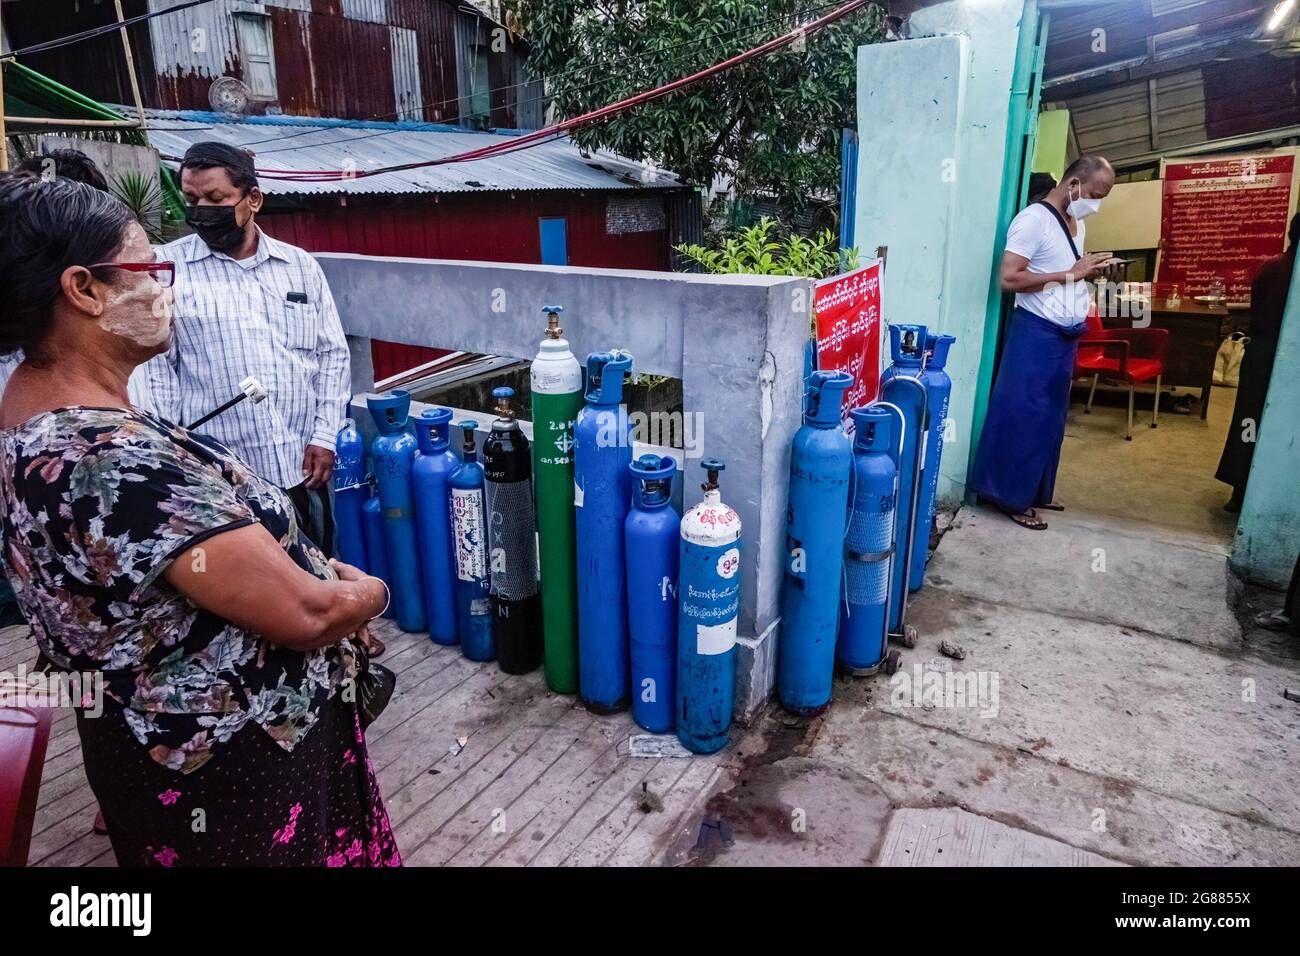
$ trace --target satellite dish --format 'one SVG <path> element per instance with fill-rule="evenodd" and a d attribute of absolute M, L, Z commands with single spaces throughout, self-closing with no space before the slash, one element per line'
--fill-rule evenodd
<path fill-rule="evenodd" d="M 223 76 L 216 79 L 209 88 L 209 102 L 212 109 L 221 113 L 244 114 L 248 109 L 249 90 L 245 83 L 237 78 L 229 76 Z"/>

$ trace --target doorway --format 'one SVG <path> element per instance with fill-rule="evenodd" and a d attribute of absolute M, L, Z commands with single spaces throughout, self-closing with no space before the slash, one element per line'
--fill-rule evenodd
<path fill-rule="evenodd" d="M 1239 395 L 1261 393 L 1259 361 L 1242 366 L 1246 388 L 1237 389 L 1234 374 L 1215 376 L 1225 339 L 1252 329 L 1251 281 L 1267 260 L 1283 253 L 1288 220 L 1295 211 L 1300 155 L 1297 127 L 1278 128 L 1300 114 L 1300 99 L 1290 78 L 1300 75 L 1300 58 L 1287 55 L 1284 29 L 1269 43 L 1268 9 L 1232 0 L 1210 0 L 1194 5 L 1161 3 L 1045 4 L 1051 15 L 1041 82 L 1037 151 L 1025 170 L 1059 178 L 1066 163 L 1080 155 L 1102 155 L 1116 168 L 1116 184 L 1099 214 L 1088 220 L 1086 252 L 1107 251 L 1131 261 L 1124 275 L 1097 298 L 1104 331 L 1163 329 L 1166 338 L 1148 334 L 1145 342 L 1163 342 L 1157 426 L 1152 428 L 1157 377 L 1137 377 L 1131 438 L 1127 440 L 1131 376 L 1103 372 L 1089 411 L 1092 369 L 1078 367 L 1056 486 L 1059 498 L 1079 508 L 1203 536 L 1205 542 L 1231 548 L 1237 513 L 1226 509 L 1234 488 L 1216 477 L 1230 432 L 1244 434 L 1233 410 Z M 1250 106 L 1257 95 L 1278 105 L 1266 115 Z M 1262 411 L 1247 412 L 1251 443 Z"/>

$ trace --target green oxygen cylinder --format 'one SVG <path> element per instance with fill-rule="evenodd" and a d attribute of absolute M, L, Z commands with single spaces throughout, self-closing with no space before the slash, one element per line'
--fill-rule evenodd
<path fill-rule="evenodd" d="M 531 369 L 532 416 L 534 429 L 532 451 L 539 549 L 545 677 L 551 690 L 570 695 L 578 690 L 578 645 L 573 435 L 574 421 L 584 403 L 581 366 L 573 355 L 559 325 L 560 306 L 545 306 L 542 311 L 549 317 L 545 335 Z"/>

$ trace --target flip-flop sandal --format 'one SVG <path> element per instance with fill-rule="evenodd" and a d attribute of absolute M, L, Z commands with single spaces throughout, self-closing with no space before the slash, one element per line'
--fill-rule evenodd
<path fill-rule="evenodd" d="M 1256 615 L 1253 619 L 1255 626 L 1272 631 L 1286 632 L 1295 629 L 1295 623 L 1281 610 L 1269 612 L 1262 612 Z"/>
<path fill-rule="evenodd" d="M 1031 509 L 1027 512 L 1022 512 L 1016 513 L 1008 512 L 1008 517 L 1015 523 L 1020 526 L 1030 530 L 1044 530 L 1048 527 L 1047 523 L 1040 518 L 1034 509 Z"/>
<path fill-rule="evenodd" d="M 1046 510 L 1056 512 L 1062 512 L 1066 509 L 1063 504 L 1056 502 L 1052 502 L 1048 504 L 1042 504 L 1036 507 Z"/>
<path fill-rule="evenodd" d="M 386 649 L 385 643 L 379 639 L 371 635 L 369 639 L 368 652 L 370 659 L 376 659 L 383 655 Z"/>
<path fill-rule="evenodd" d="M 92 831 L 98 835 L 108 835 L 108 830 L 102 810 L 99 810 L 92 824 Z"/>

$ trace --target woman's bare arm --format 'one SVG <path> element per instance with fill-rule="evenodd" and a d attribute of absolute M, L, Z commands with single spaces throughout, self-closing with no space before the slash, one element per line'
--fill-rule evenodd
<path fill-rule="evenodd" d="M 266 637 L 272 643 L 302 650 L 335 644 L 381 613 L 387 598 L 385 586 L 378 578 L 362 577 L 356 580 L 321 580 L 299 567 L 264 527 L 255 524 L 216 534 L 176 557 L 163 574 L 167 581 L 196 605 Z"/>

